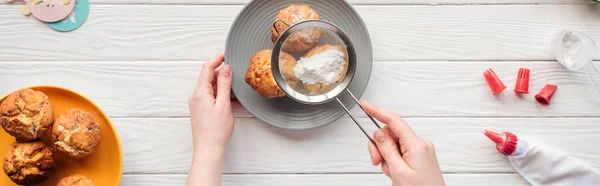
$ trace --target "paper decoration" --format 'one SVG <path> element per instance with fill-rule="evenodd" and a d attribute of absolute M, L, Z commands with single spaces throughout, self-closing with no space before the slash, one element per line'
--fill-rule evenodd
<path fill-rule="evenodd" d="M 22 10 L 25 15 L 33 14 L 36 18 L 44 22 L 54 22 L 59 21 L 63 19 L 69 15 L 73 10 L 75 4 L 75 0 L 67 0 L 69 4 L 63 4 L 64 0 L 48 0 L 44 1 L 34 0 L 21 0 L 26 3 L 27 9 L 23 8 Z M 8 2 L 12 2 L 17 0 L 7 0 Z"/>
<path fill-rule="evenodd" d="M 57 22 L 47 23 L 50 27 L 58 31 L 62 31 L 65 32 L 74 30 L 80 27 L 86 20 L 89 14 L 90 9 L 89 0 L 70 0 L 72 1 L 76 1 L 76 4 L 72 13 L 68 16 L 62 20 Z"/>

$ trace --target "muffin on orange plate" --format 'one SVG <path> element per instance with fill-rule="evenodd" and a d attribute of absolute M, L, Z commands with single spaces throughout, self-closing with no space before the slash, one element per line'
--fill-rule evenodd
<path fill-rule="evenodd" d="M 45 134 L 47 130 L 51 127 L 54 117 L 54 109 L 47 96 L 42 92 L 29 89 L 21 89 L 9 94 L 6 98 L 0 105 L 0 124 L 5 131 L 10 135 L 15 137 L 17 141 L 23 142 L 38 139 Z"/>
<path fill-rule="evenodd" d="M 276 28 L 271 27 L 271 31 L 272 35 L 271 39 L 273 43 L 279 38 L 280 34 L 285 31 L 288 27 L 299 22 L 307 20 L 320 20 L 320 15 L 309 6 L 305 5 L 296 5 L 294 4 L 290 6 L 281 10 L 276 17 L 275 21 L 279 20 L 285 22 L 285 24 L 278 21 L 275 25 Z M 297 52 L 303 52 L 315 46 L 318 42 L 323 34 L 323 30 L 315 28 L 309 28 L 307 29 L 298 31 L 287 38 L 283 47 L 283 51 L 294 53 Z"/>
<path fill-rule="evenodd" d="M 21 185 L 33 185 L 47 180 L 47 173 L 54 167 L 55 163 L 53 159 L 53 154 L 52 150 L 40 141 L 31 141 L 22 143 L 16 142 L 9 146 L 4 158 L 3 169 L 7 176 L 15 183 Z"/>
<path fill-rule="evenodd" d="M 254 55 L 251 59 L 250 64 L 248 68 L 245 76 L 245 80 L 247 84 L 248 84 L 265 98 L 273 98 L 282 97 L 286 94 L 280 89 L 275 80 L 271 68 L 271 62 L 272 50 L 262 50 Z M 280 67 L 283 77 L 290 86 L 294 87 L 298 84 L 298 80 L 294 74 L 293 69 L 296 64 L 296 59 L 292 56 L 286 53 L 282 52 L 280 56 L 280 61 L 281 65 Z"/>
<path fill-rule="evenodd" d="M 62 178 L 58 183 L 57 186 L 95 186 L 95 185 L 92 179 L 89 178 L 82 175 L 76 174 L 70 176 Z"/>
<path fill-rule="evenodd" d="M 101 139 L 100 132 L 100 125 L 96 122 L 94 117 L 92 114 L 79 109 L 70 109 L 59 115 L 54 124 L 52 130 L 52 139 L 55 150 L 66 154 L 75 159 L 80 159 L 92 154 L 99 144 Z"/>
<path fill-rule="evenodd" d="M 313 95 L 325 93 L 331 90 L 335 87 L 343 80 L 348 69 L 348 57 L 346 51 L 344 47 L 340 45 L 335 45 L 326 44 L 324 45 L 315 47 L 308 51 L 302 58 L 310 58 L 314 56 L 322 53 L 329 50 L 334 50 L 336 49 L 341 52 L 344 56 L 339 56 L 343 57 L 344 63 L 341 72 L 339 73 L 336 81 L 330 84 L 320 82 L 318 83 L 311 83 L 303 82 L 303 87 L 309 91 Z"/>

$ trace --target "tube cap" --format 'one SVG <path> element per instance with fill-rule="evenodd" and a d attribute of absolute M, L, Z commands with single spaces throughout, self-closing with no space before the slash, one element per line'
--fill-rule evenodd
<path fill-rule="evenodd" d="M 484 134 L 497 145 L 496 146 L 497 151 L 507 156 L 509 156 L 513 154 L 517 146 L 518 140 L 517 136 L 509 132 L 504 132 L 501 134 L 497 133 L 487 130 L 485 130 Z"/>
<path fill-rule="evenodd" d="M 487 69 L 483 74 L 487 82 L 487 83 L 495 96 L 496 95 L 503 91 L 506 87 L 498 77 L 494 71 L 490 68 L 491 69 Z"/>
<path fill-rule="evenodd" d="M 542 105 L 545 106 L 549 106 L 550 104 L 551 98 L 552 100 L 553 95 L 557 89 L 557 87 L 556 85 L 546 84 L 544 88 L 536 95 L 535 96 L 536 101 Z"/>
<path fill-rule="evenodd" d="M 515 88 L 514 91 L 518 93 L 524 94 L 528 94 L 529 92 L 529 86 L 530 74 L 530 70 L 525 68 L 520 68 L 518 72 L 518 76 L 516 82 Z"/>

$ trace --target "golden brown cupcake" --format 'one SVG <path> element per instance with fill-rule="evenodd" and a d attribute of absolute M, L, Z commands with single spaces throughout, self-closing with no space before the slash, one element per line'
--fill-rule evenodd
<path fill-rule="evenodd" d="M 100 132 L 100 125 L 95 120 L 93 115 L 80 109 L 72 109 L 66 111 L 58 116 L 52 129 L 52 138 L 55 150 L 62 152 L 73 158 L 78 159 L 85 157 L 93 153 L 96 148 L 99 144 L 101 139 Z"/>
<path fill-rule="evenodd" d="M 0 105 L 0 124 L 6 132 L 21 142 L 34 140 L 40 138 L 51 127 L 54 116 L 54 109 L 47 96 L 42 92 L 36 91 L 29 89 L 21 89 L 10 94 Z"/>
<path fill-rule="evenodd" d="M 344 52 L 345 56 L 344 70 L 340 73 L 339 77 L 337 82 L 332 84 L 327 85 L 324 83 L 319 83 L 313 84 L 303 83 L 303 87 L 309 91 L 313 95 L 325 93 L 329 91 L 338 85 L 338 83 L 342 81 L 343 80 L 348 69 L 348 57 L 346 51 L 344 47 L 339 45 L 336 46 L 332 45 L 326 44 L 321 46 L 315 47 L 310 50 L 305 54 L 304 58 L 309 58 L 324 51 L 337 47 L 340 51 Z"/>
<path fill-rule="evenodd" d="M 245 80 L 253 89 L 257 91 L 265 98 L 271 98 L 282 97 L 286 95 L 279 87 L 275 81 L 271 68 L 271 62 L 272 50 L 262 50 L 254 55 L 251 59 L 250 64 L 248 68 L 246 73 Z M 294 87 L 298 84 L 298 80 L 294 74 L 293 69 L 296 65 L 296 61 L 294 57 L 286 53 L 281 52 L 280 59 L 282 65 L 280 66 L 283 77 L 290 86 Z"/>
<path fill-rule="evenodd" d="M 40 141 L 32 141 L 30 142 L 21 143 L 15 142 L 9 147 L 6 153 L 3 165 L 4 171 L 13 182 L 19 185 L 33 185 L 45 181 L 47 178 L 47 174 L 49 171 L 55 164 L 52 150 Z"/>
<path fill-rule="evenodd" d="M 303 52 L 313 47 L 317 44 L 321 37 L 323 33 L 322 29 L 308 28 L 310 29 L 298 31 L 286 39 L 286 43 L 284 44 L 283 51 L 290 52 Z M 282 10 L 281 9 L 275 20 L 279 20 L 283 21 L 289 25 L 292 25 L 302 21 L 309 20 L 320 20 L 320 15 L 309 6 L 305 5 L 292 5 Z M 286 24 L 279 22 L 276 25 L 277 30 L 271 26 L 272 37 L 272 41 L 275 42 L 279 37 L 278 30 L 280 34 L 285 31 L 288 27 Z"/>
<path fill-rule="evenodd" d="M 95 185 L 92 179 L 89 178 L 82 175 L 76 174 L 69 176 L 61 179 L 58 183 L 57 186 L 95 186 Z"/>

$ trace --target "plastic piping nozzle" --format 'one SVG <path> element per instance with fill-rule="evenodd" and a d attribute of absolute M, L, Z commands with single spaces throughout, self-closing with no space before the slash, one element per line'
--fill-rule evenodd
<path fill-rule="evenodd" d="M 490 68 L 491 69 L 487 69 L 483 74 L 488 84 L 494 95 L 496 95 L 503 91 L 503 90 L 507 88 L 502 82 L 493 70 Z"/>
<path fill-rule="evenodd" d="M 526 68 L 520 68 L 518 71 L 518 75 L 514 91 L 518 93 L 524 94 L 528 94 L 529 92 L 529 86 L 530 74 L 530 70 Z"/>
<path fill-rule="evenodd" d="M 555 85 L 550 84 L 546 84 L 544 88 L 536 95 L 535 96 L 536 101 L 542 105 L 545 106 L 549 106 L 552 98 L 554 94 L 557 89 L 557 86 Z"/>
<path fill-rule="evenodd" d="M 497 133 L 487 130 L 485 130 L 484 134 L 497 145 L 496 146 L 497 151 L 507 156 L 509 156 L 514 153 L 515 150 L 517 146 L 518 140 L 517 136 L 509 132 Z"/>

